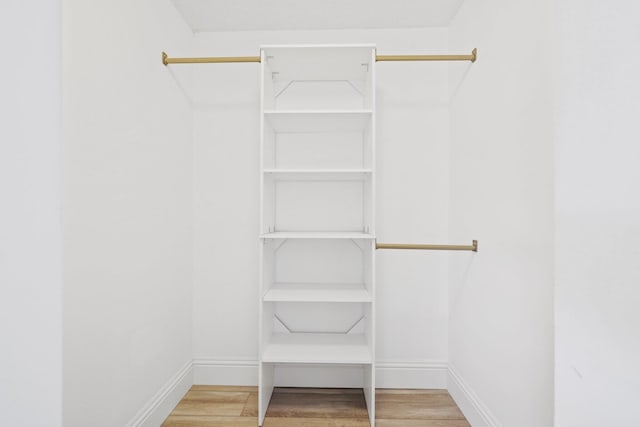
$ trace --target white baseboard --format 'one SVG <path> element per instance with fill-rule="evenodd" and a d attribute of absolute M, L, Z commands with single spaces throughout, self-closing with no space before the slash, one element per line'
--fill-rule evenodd
<path fill-rule="evenodd" d="M 393 362 L 380 362 L 376 364 L 376 388 L 388 388 L 443 389 L 447 389 L 448 375 L 447 366 L 446 362 L 433 361 L 423 362 Z"/>
<path fill-rule="evenodd" d="M 125 427 L 157 427 L 164 421 L 193 384 L 204 385 L 239 385 L 256 386 L 258 382 L 258 361 L 227 361 L 208 359 L 198 359 L 188 362 L 176 373 L 136 415 Z M 454 367 L 443 362 L 393 362 L 381 362 L 376 365 L 376 388 L 447 389 L 469 422 L 474 427 L 502 427 L 502 425 L 462 378 Z M 292 366 L 290 372 L 283 371 L 283 380 L 290 386 L 298 385 L 295 369 L 300 367 Z M 357 376 L 347 375 L 338 379 L 338 387 L 349 387 Z M 310 375 L 318 375 L 312 368 Z M 329 386 L 328 381 L 326 384 L 316 386 Z M 309 383 L 299 384 L 301 386 Z M 344 367 L 350 369 L 354 367 Z"/>
<path fill-rule="evenodd" d="M 479 398 L 473 390 L 462 378 L 453 366 L 448 365 L 449 376 L 448 389 L 449 393 L 465 416 L 470 424 L 474 427 L 502 427 L 502 424 L 496 419 L 488 408 Z"/>
<path fill-rule="evenodd" d="M 157 392 L 125 427 L 159 427 L 162 423 L 188 391 L 193 383 L 192 361 L 189 361 Z"/>
<path fill-rule="evenodd" d="M 376 388 L 385 388 L 447 389 L 448 374 L 446 362 L 396 362 L 390 361 L 376 364 Z M 203 385 L 241 385 L 256 386 L 258 382 L 258 361 L 236 361 L 207 359 L 201 358 L 193 361 L 193 374 L 194 384 Z M 362 372 L 358 373 L 360 368 L 348 367 L 332 368 L 342 373 L 336 378 L 327 377 L 323 367 L 307 367 L 301 370 L 300 366 L 295 365 L 287 367 L 279 367 L 278 384 L 289 386 L 301 386 L 305 384 L 308 386 L 325 387 L 335 383 L 334 387 L 359 387 L 362 382 Z M 304 381 L 297 381 L 304 375 Z"/>
<path fill-rule="evenodd" d="M 258 361 L 252 361 L 223 360 L 205 359 L 195 359 L 193 362 L 193 384 L 202 385 L 226 385 L 249 386 L 257 386 L 258 382 Z"/>

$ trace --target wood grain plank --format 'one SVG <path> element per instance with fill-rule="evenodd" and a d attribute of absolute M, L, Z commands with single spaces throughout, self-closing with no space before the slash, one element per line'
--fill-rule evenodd
<path fill-rule="evenodd" d="M 257 418 L 253 417 L 234 417 L 214 416 L 170 415 L 162 425 L 162 427 L 257 427 Z"/>
<path fill-rule="evenodd" d="M 414 419 L 422 420 L 465 419 L 463 415 L 451 397 L 447 394 L 437 393 L 433 394 L 411 393 L 376 393 L 376 417 L 382 419 L 405 419 L 409 420 Z"/>
<path fill-rule="evenodd" d="M 318 418 L 298 417 L 289 417 L 285 418 L 273 417 L 267 417 L 262 427 L 370 427 L 369 419 L 354 419 L 350 418 L 338 419 Z"/>
<path fill-rule="evenodd" d="M 193 385 L 190 390 L 193 391 L 209 391 L 232 392 L 258 392 L 258 386 L 231 386 L 209 385 Z"/>
<path fill-rule="evenodd" d="M 327 389 L 275 388 L 263 427 L 369 427 L 369 422 L 362 389 Z M 215 386 L 193 386 L 162 426 L 165 427 L 257 427 L 258 387 Z M 446 390 L 378 389 L 376 393 L 376 422 L 378 427 L 471 427 Z"/>
<path fill-rule="evenodd" d="M 274 390 L 267 413 L 267 417 L 284 418 L 359 418 L 367 418 L 368 415 L 362 389 L 357 393 L 344 393 L 340 390 L 332 392 L 311 393 L 307 391 L 299 393 L 288 391 L 284 393 Z"/>
<path fill-rule="evenodd" d="M 419 420 L 397 419 L 392 420 L 386 419 L 376 419 L 376 427 L 471 427 L 469 423 L 465 420 Z"/>
<path fill-rule="evenodd" d="M 445 395 L 450 395 L 446 389 L 376 389 L 376 394 L 404 395 L 432 395 L 436 394 Z"/>
<path fill-rule="evenodd" d="M 307 393 L 314 394 L 334 394 L 338 393 L 347 395 L 348 394 L 359 395 L 359 396 L 363 395 L 363 389 L 355 388 L 308 388 L 286 387 L 274 387 L 274 393 L 286 393 L 303 394 Z"/>
<path fill-rule="evenodd" d="M 251 393 L 248 398 L 242 411 L 241 415 L 247 417 L 258 417 L 258 392 L 255 393 Z"/>
<path fill-rule="evenodd" d="M 246 392 L 231 392 L 209 391 L 189 391 L 176 407 L 172 413 L 175 415 L 198 415 L 221 416 L 240 416 L 245 405 L 249 397 L 250 393 Z"/>

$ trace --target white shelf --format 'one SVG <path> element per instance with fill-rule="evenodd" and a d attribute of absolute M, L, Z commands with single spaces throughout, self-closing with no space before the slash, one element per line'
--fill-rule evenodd
<path fill-rule="evenodd" d="M 375 230 L 375 172 L 376 161 L 374 117 L 376 103 L 375 80 L 375 45 L 370 45 L 261 46 L 261 137 L 260 191 L 261 231 L 279 230 L 261 233 L 259 299 L 260 361 L 258 411 L 258 424 L 262 425 L 274 386 L 282 385 L 279 370 L 296 369 L 296 382 L 317 387 L 320 379 L 313 365 L 324 365 L 321 383 L 339 383 L 345 365 L 361 365 L 362 383 L 371 423 L 375 424 L 375 249 L 375 234 L 362 231 Z M 347 335 L 336 331 L 351 331 Z"/>
<path fill-rule="evenodd" d="M 298 180 L 303 181 L 307 180 L 320 181 L 341 181 L 362 180 L 366 179 L 372 175 L 372 169 L 263 169 L 264 174 L 278 180 L 289 180 L 293 181 Z"/>
<path fill-rule="evenodd" d="M 350 132 L 363 131 L 370 121 L 372 116 L 372 110 L 264 110 L 264 116 L 276 132 L 283 133 L 328 132 Z"/>
<path fill-rule="evenodd" d="M 265 239 L 368 239 L 370 240 L 376 237 L 372 234 L 360 232 L 354 232 L 348 231 L 344 232 L 338 231 L 331 231 L 327 232 L 323 231 L 281 231 L 279 232 L 264 233 L 260 235 L 260 238 Z"/>
<path fill-rule="evenodd" d="M 264 302 L 336 302 L 365 303 L 372 302 L 372 296 L 362 284 L 351 284 L 305 283 L 301 284 L 287 283 L 275 283 L 265 294 L 263 298 Z"/>
<path fill-rule="evenodd" d="M 328 364 L 372 364 L 371 350 L 366 343 L 365 337 L 361 334 L 313 334 L 309 333 L 283 334 L 276 333 L 272 335 L 263 352 L 262 363 L 297 363 Z"/>

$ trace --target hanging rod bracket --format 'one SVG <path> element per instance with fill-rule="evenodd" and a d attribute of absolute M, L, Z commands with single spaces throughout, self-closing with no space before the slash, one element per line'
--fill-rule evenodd
<path fill-rule="evenodd" d="M 388 249 L 411 250 L 444 250 L 463 251 L 467 251 L 478 252 L 478 240 L 473 240 L 471 245 L 445 245 L 423 244 L 408 244 L 386 243 L 378 243 L 376 240 L 375 249 Z"/>

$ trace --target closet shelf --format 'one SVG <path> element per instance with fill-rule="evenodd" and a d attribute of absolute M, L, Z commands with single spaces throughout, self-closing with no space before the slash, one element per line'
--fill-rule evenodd
<path fill-rule="evenodd" d="M 260 235 L 260 238 L 265 239 L 362 239 L 371 240 L 375 239 L 375 235 L 363 232 L 341 231 L 280 231 L 278 232 L 264 233 Z"/>
<path fill-rule="evenodd" d="M 364 131 L 372 116 L 372 110 L 361 110 L 264 110 L 264 116 L 275 132 L 282 133 L 328 132 L 360 132 Z"/>
<path fill-rule="evenodd" d="M 265 294 L 263 298 L 264 302 L 336 302 L 365 303 L 372 302 L 372 296 L 362 284 L 297 283 L 275 283 Z"/>
<path fill-rule="evenodd" d="M 304 181 L 345 181 L 364 180 L 372 176 L 372 169 L 264 169 L 263 172 L 267 177 L 277 180 Z"/>
<path fill-rule="evenodd" d="M 263 363 L 285 363 L 338 364 L 372 364 L 372 352 L 366 342 L 364 335 L 360 334 L 338 334 L 304 333 L 287 334 L 275 333 L 271 337 L 265 347 L 262 357 Z"/>

